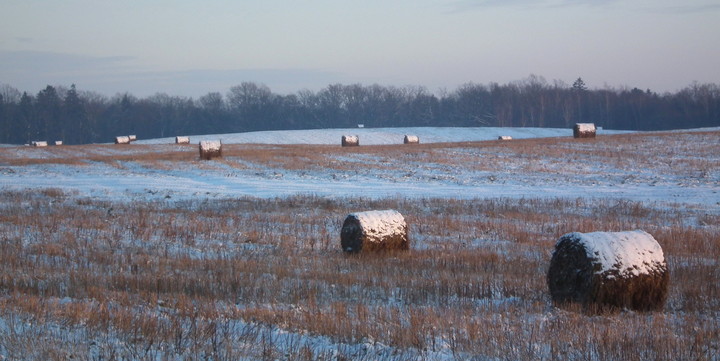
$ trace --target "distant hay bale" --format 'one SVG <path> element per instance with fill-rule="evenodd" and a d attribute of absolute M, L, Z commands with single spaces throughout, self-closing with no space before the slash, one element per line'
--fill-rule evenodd
<path fill-rule="evenodd" d="M 404 144 L 419 144 L 419 137 L 415 135 L 405 135 L 404 138 Z"/>
<path fill-rule="evenodd" d="M 401 250 L 409 250 L 408 227 L 403 216 L 398 211 L 392 210 L 373 211 L 357 212 L 348 215 L 344 221 L 341 231 L 341 246 L 343 251 L 350 253 L 356 253 L 362 251 Z"/>
<path fill-rule="evenodd" d="M 626 308 L 641 311 L 661 310 L 667 297 L 669 278 L 669 273 L 661 246 L 651 235 L 643 231 L 616 232 L 570 233 L 561 237 L 555 246 L 547 276 L 547 281 L 552 301 L 557 305 L 576 303 L 582 305 L 586 311 L 602 311 Z"/>
<path fill-rule="evenodd" d="M 573 129 L 574 138 L 596 138 L 596 128 L 594 123 L 576 123 Z"/>
<path fill-rule="evenodd" d="M 512 136 L 500 136 L 499 135 L 498 140 L 511 140 L 513 139 Z"/>
<path fill-rule="evenodd" d="M 220 140 L 216 141 L 200 141 L 199 148 L 200 158 L 205 160 L 209 160 L 213 158 L 220 157 L 222 156 L 222 144 Z"/>
<path fill-rule="evenodd" d="M 185 136 L 176 136 L 175 139 L 175 143 L 178 144 L 189 144 L 190 142 L 190 141 L 189 137 Z"/>
<path fill-rule="evenodd" d="M 58 146 L 63 145 L 63 141 L 59 140 L 58 140 L 54 142 L 54 145 Z"/>
<path fill-rule="evenodd" d="M 47 141 L 32 141 L 31 144 L 32 146 L 37 147 L 47 147 L 48 145 Z"/>
<path fill-rule="evenodd" d="M 137 136 L 135 135 L 128 135 L 128 138 L 130 142 L 135 141 L 137 140 Z"/>
<path fill-rule="evenodd" d="M 356 135 L 343 135 L 341 139 L 341 143 L 343 147 L 352 146 L 359 146 L 359 137 Z"/>
<path fill-rule="evenodd" d="M 115 144 L 129 144 L 130 142 L 130 140 L 128 136 L 116 136 L 115 139 Z"/>

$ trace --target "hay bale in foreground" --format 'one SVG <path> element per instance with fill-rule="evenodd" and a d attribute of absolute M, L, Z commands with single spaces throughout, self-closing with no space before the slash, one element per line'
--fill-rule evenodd
<path fill-rule="evenodd" d="M 596 138 L 596 127 L 594 123 L 576 123 L 573 129 L 574 138 Z"/>
<path fill-rule="evenodd" d="M 500 136 L 499 135 L 498 140 L 511 140 L 513 139 L 512 136 Z"/>
<path fill-rule="evenodd" d="M 547 281 L 553 304 L 560 305 L 577 302 L 587 311 L 593 312 L 620 309 L 624 308 L 641 311 L 659 310 L 663 308 L 668 293 L 669 273 L 661 246 L 651 235 L 643 231 L 616 232 L 570 233 L 561 237 L 556 244 L 547 275 Z"/>
<path fill-rule="evenodd" d="M 352 146 L 359 146 L 359 137 L 356 135 L 343 135 L 341 139 L 341 143 L 343 147 Z"/>
<path fill-rule="evenodd" d="M 129 144 L 130 142 L 130 140 L 128 136 L 116 136 L 115 139 L 115 144 Z"/>
<path fill-rule="evenodd" d="M 213 158 L 220 157 L 222 156 L 222 144 L 220 140 L 216 141 L 200 141 L 199 148 L 200 158 L 205 160 L 209 160 Z"/>
<path fill-rule="evenodd" d="M 405 135 L 404 138 L 404 144 L 419 144 L 419 137 L 415 135 Z"/>
<path fill-rule="evenodd" d="M 362 251 L 401 250 L 409 250 L 408 228 L 403 216 L 398 211 L 392 210 L 377 210 L 373 211 L 358 212 L 350 214 L 346 217 L 341 230 L 341 246 L 344 252 L 355 253 Z"/>
<path fill-rule="evenodd" d="M 135 135 L 128 135 L 128 138 L 130 142 L 135 141 L 137 140 L 137 136 Z"/>
<path fill-rule="evenodd" d="M 185 136 L 176 136 L 175 139 L 175 143 L 178 144 L 189 144 L 190 142 L 190 141 L 189 137 Z"/>

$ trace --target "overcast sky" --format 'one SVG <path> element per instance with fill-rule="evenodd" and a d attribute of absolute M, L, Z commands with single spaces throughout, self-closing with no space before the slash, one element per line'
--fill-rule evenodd
<path fill-rule="evenodd" d="M 720 0 L 535 0 L 293 0 L 0 0 L 0 82 L 34 93 L 49 85 L 75 85 L 81 90 L 93 90 L 109 95 L 126 91 L 142 97 L 158 92 L 197 97 L 212 91 L 226 93 L 230 87 L 246 80 L 265 84 L 278 94 L 292 93 L 302 89 L 319 90 L 331 83 L 427 86 L 429 91 L 452 90 L 464 83 L 506 83 L 526 78 L 531 74 L 571 84 L 579 76 L 592 88 L 630 86 L 662 92 L 679 90 L 695 81 L 720 83 Z"/>

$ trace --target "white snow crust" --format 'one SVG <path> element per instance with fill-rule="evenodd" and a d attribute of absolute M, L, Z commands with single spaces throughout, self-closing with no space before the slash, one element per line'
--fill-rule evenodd
<path fill-rule="evenodd" d="M 602 274 L 612 270 L 617 271 L 619 277 L 629 277 L 663 271 L 666 267 L 663 251 L 658 242 L 647 232 L 639 230 L 619 232 L 600 232 L 584 233 L 576 232 L 565 235 L 560 239 L 568 237 L 583 245 L 588 257 L 597 261 L 603 267 L 595 273 Z M 608 276 L 612 277 L 615 272 L 611 272 Z"/>
<path fill-rule="evenodd" d="M 406 227 L 406 223 L 402 214 L 395 210 L 372 210 L 374 211 L 357 212 L 350 215 L 359 221 L 364 232 L 370 239 L 379 239 L 396 234 L 401 234 L 405 233 Z"/>
<path fill-rule="evenodd" d="M 199 143 L 200 148 L 207 152 L 213 152 L 220 151 L 222 146 L 221 141 L 209 141 L 203 140 L 205 141 L 200 141 L 200 145 Z"/>
<path fill-rule="evenodd" d="M 578 131 L 583 132 L 595 132 L 596 130 L 595 124 L 593 123 L 577 123 L 576 125 L 578 129 Z"/>

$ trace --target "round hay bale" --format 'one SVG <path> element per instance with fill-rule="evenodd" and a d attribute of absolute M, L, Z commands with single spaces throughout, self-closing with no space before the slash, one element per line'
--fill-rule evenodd
<path fill-rule="evenodd" d="M 576 123 L 573 129 L 574 138 L 596 138 L 596 127 L 594 123 Z"/>
<path fill-rule="evenodd" d="M 200 158 L 205 160 L 209 160 L 213 158 L 222 156 L 222 144 L 219 140 L 217 141 L 200 141 L 199 148 Z"/>
<path fill-rule="evenodd" d="M 178 144 L 189 144 L 190 142 L 190 140 L 188 136 L 176 136 L 175 139 L 175 143 Z"/>
<path fill-rule="evenodd" d="M 405 135 L 404 138 L 404 144 L 419 144 L 419 137 L 415 135 Z"/>
<path fill-rule="evenodd" d="M 343 135 L 341 139 L 341 144 L 343 147 L 352 146 L 359 146 L 359 137 L 356 135 Z"/>
<path fill-rule="evenodd" d="M 129 144 L 130 142 L 130 138 L 127 136 L 116 136 L 115 139 L 115 144 Z"/>
<path fill-rule="evenodd" d="M 650 234 L 640 230 L 633 231 L 617 232 L 570 233 L 561 237 L 555 246 L 547 276 L 547 282 L 553 303 L 560 306 L 571 303 L 578 303 L 587 311 L 605 311 L 625 308 L 640 311 L 662 310 L 667 297 L 669 278 L 669 273 L 661 246 Z"/>
<path fill-rule="evenodd" d="M 128 135 L 128 138 L 130 142 L 135 141 L 137 140 L 137 136 L 135 135 Z"/>
<path fill-rule="evenodd" d="M 347 215 L 341 230 L 341 246 L 344 252 L 355 253 L 362 251 L 403 250 L 409 250 L 408 227 L 403 216 L 398 211 L 392 210 L 377 210 L 373 211 L 358 212 Z"/>
<path fill-rule="evenodd" d="M 499 135 L 498 140 L 511 140 L 513 139 L 512 136 L 500 136 Z"/>

